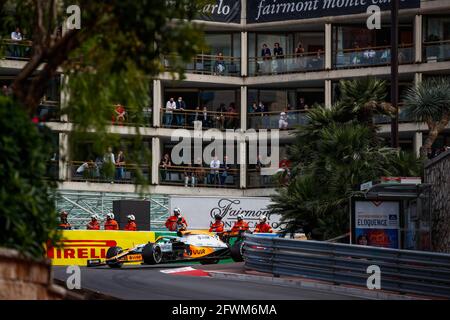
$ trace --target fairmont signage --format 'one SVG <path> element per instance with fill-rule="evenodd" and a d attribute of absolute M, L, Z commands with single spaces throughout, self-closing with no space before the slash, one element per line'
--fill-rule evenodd
<path fill-rule="evenodd" d="M 353 14 L 358 14 L 367 12 L 367 8 L 372 5 L 377 5 L 382 10 L 390 10 L 390 0 L 247 0 L 247 23 L 256 23 L 302 19 L 317 18 L 327 16 L 335 16 Z M 420 8 L 420 0 L 400 0 L 400 9 Z"/>
<path fill-rule="evenodd" d="M 200 15 L 199 19 L 209 21 L 231 23 L 240 23 L 241 15 L 241 0 L 216 0 L 215 3 L 210 3 L 205 5 L 200 11 Z"/>
<path fill-rule="evenodd" d="M 279 230 L 282 225 L 280 221 L 280 216 L 272 213 L 268 207 L 271 203 L 271 199 L 266 197 L 201 197 L 197 196 L 193 197 L 185 196 L 170 196 L 170 212 L 172 213 L 173 209 L 177 207 L 181 209 L 182 216 L 186 218 L 188 225 L 188 229 L 208 229 L 215 216 L 220 215 L 224 223 L 226 229 L 230 229 L 236 221 L 239 214 L 243 215 L 245 222 L 246 220 L 249 224 L 252 231 L 261 215 L 267 216 L 268 223 L 276 230 Z"/>

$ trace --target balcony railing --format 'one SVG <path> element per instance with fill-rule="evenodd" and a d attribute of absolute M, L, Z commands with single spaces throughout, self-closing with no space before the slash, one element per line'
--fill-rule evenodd
<path fill-rule="evenodd" d="M 202 74 L 206 75 L 229 76 L 235 76 L 237 77 L 241 75 L 241 60 L 239 57 L 211 55 L 199 54 L 192 61 L 192 62 L 185 65 L 185 70 L 187 73 Z M 166 70 L 170 71 L 172 68 L 168 59 L 164 59 L 164 65 Z"/>
<path fill-rule="evenodd" d="M 247 172 L 247 187 L 250 188 L 274 188 L 278 186 L 280 186 L 273 175 L 265 175 L 261 174 L 261 170 L 259 169 L 248 169 Z"/>
<path fill-rule="evenodd" d="M 160 166 L 160 184 L 165 185 L 178 185 L 188 187 L 212 187 L 216 188 L 220 187 L 227 188 L 239 188 L 239 169 L 232 168 L 224 170 L 224 168 L 216 169 L 212 169 L 209 167 L 193 166 L 172 166 L 168 167 Z"/>
<path fill-rule="evenodd" d="M 78 161 L 72 161 L 70 164 L 71 176 L 70 181 L 85 181 L 101 183 L 118 183 L 127 184 L 136 182 L 137 172 L 139 168 L 143 176 L 150 183 L 150 176 L 151 168 L 148 166 L 140 166 L 133 164 L 127 164 L 119 167 L 114 165 L 108 166 L 102 162 L 86 161 L 88 162 Z M 85 164 L 85 166 L 82 170 L 78 169 Z"/>
<path fill-rule="evenodd" d="M 399 105 L 399 122 L 404 123 L 408 122 L 412 122 L 415 120 L 409 115 L 408 115 L 402 102 Z M 392 119 L 388 116 L 380 115 L 378 115 L 374 117 L 374 123 L 377 124 L 390 124 Z"/>
<path fill-rule="evenodd" d="M 18 41 L 6 39 L 0 41 L 0 57 L 4 57 L 5 59 L 22 60 L 26 60 L 30 59 L 32 46 L 32 42 L 27 40 Z"/>
<path fill-rule="evenodd" d="M 50 101 L 46 100 L 48 101 L 44 101 L 38 106 L 36 115 L 36 119 L 40 122 L 58 122 L 61 120 L 60 115 L 61 115 L 60 110 L 60 106 L 58 101 Z"/>
<path fill-rule="evenodd" d="M 289 110 L 282 115 L 282 111 L 266 112 L 253 112 L 248 114 L 248 128 L 255 129 L 294 129 L 296 126 L 308 124 L 307 115 L 307 110 Z"/>
<path fill-rule="evenodd" d="M 334 67 L 338 69 L 366 67 L 377 66 L 390 65 L 391 59 L 391 46 L 385 46 L 383 47 L 373 47 L 350 49 L 338 50 L 335 54 Z M 398 56 L 400 64 L 408 64 L 414 62 L 414 49 L 412 44 L 399 46 L 399 51 Z"/>
<path fill-rule="evenodd" d="M 425 42 L 423 43 L 424 51 L 424 61 L 422 62 L 432 62 L 449 61 L 450 59 L 450 40 L 444 40 L 446 41 L 429 42 Z"/>
<path fill-rule="evenodd" d="M 257 76 L 279 74 L 295 73 L 304 72 L 319 71 L 324 69 L 324 53 L 320 51 L 318 52 L 313 52 L 291 55 L 286 55 L 282 58 L 270 57 L 250 57 L 248 60 L 248 64 L 249 76 Z"/>
<path fill-rule="evenodd" d="M 172 128 L 186 128 L 191 129 L 196 127 L 201 124 L 204 129 L 214 128 L 222 130 L 227 129 L 236 129 L 240 127 L 240 117 L 238 112 L 228 112 L 208 111 L 204 112 L 203 110 L 174 110 L 167 112 L 167 108 L 161 108 L 161 126 Z"/>

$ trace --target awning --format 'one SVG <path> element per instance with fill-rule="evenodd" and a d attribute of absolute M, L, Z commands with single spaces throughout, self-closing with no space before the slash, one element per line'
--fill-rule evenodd
<path fill-rule="evenodd" d="M 369 200 L 410 200 L 420 198 L 427 197 L 431 189 L 431 184 L 403 184 L 382 183 L 372 186 L 365 194 L 365 198 Z"/>

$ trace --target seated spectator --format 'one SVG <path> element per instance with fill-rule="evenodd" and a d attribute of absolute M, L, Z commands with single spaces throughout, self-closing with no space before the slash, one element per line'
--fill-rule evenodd
<path fill-rule="evenodd" d="M 311 60 L 310 64 L 311 68 L 315 69 L 319 69 L 323 68 L 324 64 L 323 55 L 323 51 L 320 49 L 318 49 L 316 56 L 314 56 Z"/>
<path fill-rule="evenodd" d="M 88 160 L 90 161 L 85 162 L 76 169 L 76 175 L 82 176 L 82 177 L 86 179 L 93 178 L 96 176 L 96 172 L 98 169 L 96 165 L 93 160 Z"/>
<path fill-rule="evenodd" d="M 286 130 L 288 127 L 288 117 L 286 112 L 284 111 L 280 113 L 279 125 L 279 129 L 282 130 Z"/>

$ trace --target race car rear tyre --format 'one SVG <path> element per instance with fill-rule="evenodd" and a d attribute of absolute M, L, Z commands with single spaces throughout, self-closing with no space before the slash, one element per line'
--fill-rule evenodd
<path fill-rule="evenodd" d="M 202 260 L 201 259 L 200 264 L 205 265 L 216 264 L 221 260 L 219 259 L 204 259 L 206 260 Z"/>
<path fill-rule="evenodd" d="M 113 257 L 117 255 L 122 252 L 122 248 L 117 246 L 115 246 L 109 248 L 106 254 L 106 258 L 108 259 Z M 111 268 L 121 268 L 123 264 L 122 262 L 106 261 L 106 264 Z"/>
<path fill-rule="evenodd" d="M 161 248 L 151 243 L 149 243 L 144 246 L 142 253 L 142 256 L 145 264 L 153 265 L 158 264 L 162 262 L 162 255 Z"/>
<path fill-rule="evenodd" d="M 243 241 L 236 241 L 230 248 L 230 254 L 233 261 L 237 262 L 241 262 L 244 260 L 243 257 Z"/>

